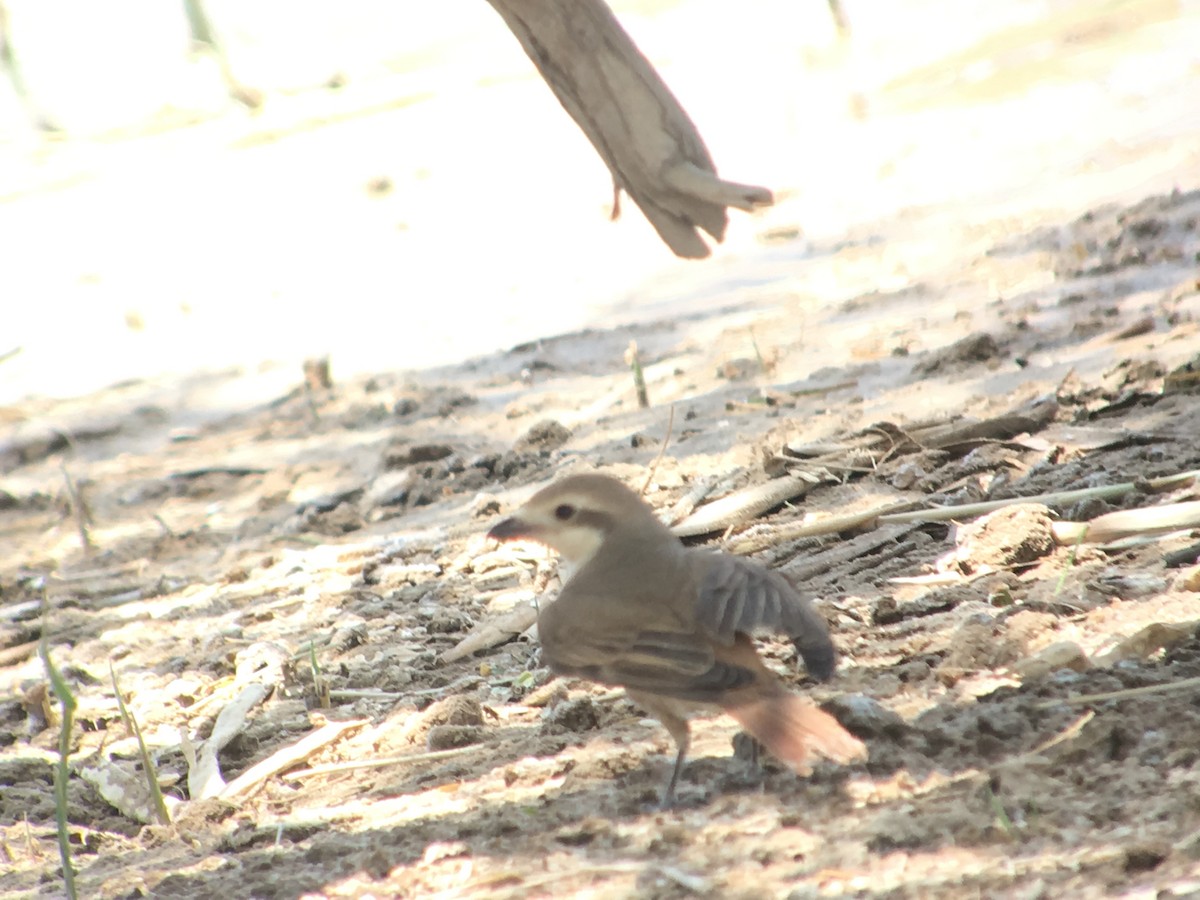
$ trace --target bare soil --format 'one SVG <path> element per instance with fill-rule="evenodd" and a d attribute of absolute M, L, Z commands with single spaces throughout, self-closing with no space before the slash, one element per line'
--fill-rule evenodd
<path fill-rule="evenodd" d="M 52 785 L 61 717 L 37 649 L 43 641 L 77 699 L 66 812 L 81 897 L 310 897 L 1183 897 L 1200 895 L 1200 687 L 1200 533 L 1185 526 L 1137 540 L 1056 542 L 1053 525 L 1198 498 L 1195 481 L 1155 482 L 1200 468 L 1200 193 L 1195 182 L 1060 214 L 1009 214 L 1003 200 L 965 221 L 953 205 L 912 208 L 823 242 L 773 219 L 760 230 L 761 249 L 701 278 L 787 267 L 788 278 L 646 321 L 552 336 L 444 368 L 338 377 L 256 403 L 233 401 L 242 371 L 136 379 L 72 400 L 25 399 L 0 411 L 0 896 L 62 897 Z M 732 722 L 700 721 L 675 810 L 656 809 L 673 748 L 665 732 L 615 691 L 549 679 L 532 635 L 496 631 L 523 604 L 556 590 L 554 560 L 532 548 L 496 548 L 483 539 L 489 525 L 537 487 L 564 473 L 594 467 L 626 480 L 664 513 L 703 482 L 711 499 L 801 469 L 817 482 L 803 499 L 693 543 L 748 548 L 811 595 L 830 623 L 842 660 L 832 683 L 813 685 L 783 642 L 765 648 L 781 675 L 825 705 L 869 745 L 870 761 L 798 777 L 768 760 L 760 770 L 731 753 Z M 891 504 L 915 510 L 1131 483 L 1120 497 L 1044 500 L 954 522 L 914 515 L 815 537 L 789 537 L 796 523 Z M 262 695 L 218 755 L 226 796 L 193 797 L 188 758 L 248 690 Z M 138 746 L 121 719 L 110 669 L 149 748 L 174 815 L 172 825 L 147 823 Z M 652 405 L 638 410 L 623 354 L 636 339 Z M 990 426 L 946 443 L 928 435 L 976 421 Z M 316 736 L 329 736 L 267 771 L 253 769 Z M 1109 31 L 1071 33 L 1075 42 L 1118 40 L 1120 21 Z M 843 455 L 818 467 L 802 457 L 815 446 Z M 885 100 L 915 104 L 913 84 L 901 84 Z M 821 298 L 832 272 L 847 299 Z"/>
<path fill-rule="evenodd" d="M 111 664 L 171 794 L 187 796 L 180 729 L 199 742 L 246 680 L 262 679 L 271 692 L 219 758 L 229 780 L 331 719 L 362 724 L 239 797 L 182 803 L 174 826 L 143 825 L 118 811 L 84 778 L 70 780 L 68 815 L 83 896 L 493 896 L 797 896 L 855 893 L 937 896 L 1100 896 L 1158 888 L 1179 897 L 1200 889 L 1200 703 L 1196 689 L 1075 702 L 1070 698 L 1200 678 L 1196 550 L 1168 569 L 1165 554 L 1196 544 L 1195 532 L 1107 548 L 1036 543 L 1038 516 L 1000 516 L 987 534 L 957 542 L 954 526 L 924 521 L 770 545 L 761 555 L 818 599 L 844 656 L 831 686 L 802 685 L 869 742 L 870 762 L 801 779 L 769 763 L 761 772 L 729 754 L 730 723 L 703 722 L 675 811 L 654 809 L 670 753 L 663 731 L 614 693 L 572 682 L 548 691 L 534 642 L 516 639 L 447 664 L 441 655 L 530 589 L 549 561 L 496 554 L 481 535 L 531 488 L 567 471 L 594 466 L 640 485 L 664 441 L 672 403 L 675 425 L 647 498 L 663 509 L 708 475 L 732 476 L 729 488 L 767 479 L 763 458 L 802 444 L 844 441 L 872 426 L 915 427 L 909 399 L 970 384 L 970 399 L 919 417 L 984 418 L 1041 398 L 1054 404 L 1051 420 L 1027 437 L 876 456 L 751 527 L 767 536 L 806 513 L 837 512 L 886 496 L 946 504 L 1148 480 L 1200 468 L 1197 372 L 1200 368 L 1200 192 L 1157 197 L 998 242 L 981 264 L 1003 273 L 1033 257 L 1055 269 L 1054 285 L 964 312 L 936 284 L 894 295 L 867 294 L 827 314 L 831 334 L 872 308 L 901 323 L 921 312 L 962 337 L 917 353 L 900 325 L 874 356 L 803 376 L 803 318 L 785 305 L 755 321 L 761 360 L 730 355 L 748 336 L 729 316 L 561 336 L 453 368 L 303 389 L 199 427 L 182 427 L 135 382 L 52 410 L 58 431 L 26 425 L 4 444 L 3 682 L 15 695 L 1 704 L 5 892 L 45 896 L 61 894 L 51 783 L 57 736 L 35 643 L 44 636 L 79 701 L 71 764 L 139 766 L 110 687 Z M 1053 514 L 1072 521 L 1195 495 L 1189 483 L 1165 496 L 1140 489 L 1119 500 L 1049 505 Z M 637 337 L 657 404 L 636 410 L 628 375 L 611 362 Z M 92 551 L 83 551 L 60 468 L 70 470 L 90 511 Z M 458 747 L 461 754 L 363 769 L 301 771 Z M 1159 286 L 1131 297 L 1121 286 L 1134 270 Z M 1029 666 L 1048 647 L 1066 642 L 1079 653 Z M 782 644 L 770 652 L 787 678 L 800 679 Z M 1157 623 L 1161 633 L 1111 655 L 1122 641 Z M 314 678 L 333 693 L 323 710 Z M 941 571 L 933 582 L 893 580 Z"/>

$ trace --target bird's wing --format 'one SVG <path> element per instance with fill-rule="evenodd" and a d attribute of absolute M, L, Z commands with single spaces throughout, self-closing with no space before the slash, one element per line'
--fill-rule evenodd
<path fill-rule="evenodd" d="M 737 663 L 718 660 L 711 639 L 701 629 L 657 615 L 621 615 L 612 603 L 579 603 L 582 598 L 562 596 L 539 616 L 539 633 L 546 662 L 559 674 L 575 675 L 611 685 L 698 702 L 717 702 L 725 692 L 752 683 L 756 673 Z"/>
<path fill-rule="evenodd" d="M 808 670 L 813 676 L 823 680 L 831 676 L 835 667 L 835 653 L 826 622 L 809 601 L 799 596 L 784 577 L 750 560 L 723 553 L 708 554 L 707 569 L 700 579 L 695 610 L 697 622 L 712 639 L 726 646 L 732 645 L 739 634 L 753 635 L 766 632 L 786 635 L 792 639 Z"/>

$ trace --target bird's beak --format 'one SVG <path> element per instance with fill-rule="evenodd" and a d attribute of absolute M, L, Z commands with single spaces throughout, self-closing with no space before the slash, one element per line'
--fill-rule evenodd
<path fill-rule="evenodd" d="M 516 517 L 510 517 L 501 521 L 492 527 L 487 534 L 487 538 L 502 541 L 523 538 L 532 536 L 533 530 L 527 523 Z"/>

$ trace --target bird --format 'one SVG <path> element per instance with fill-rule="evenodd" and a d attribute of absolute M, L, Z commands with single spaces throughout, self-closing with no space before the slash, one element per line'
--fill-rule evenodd
<path fill-rule="evenodd" d="M 662 808 L 671 808 L 690 745 L 689 716 L 723 710 L 772 755 L 801 775 L 810 775 L 814 756 L 845 764 L 866 758 L 867 748 L 831 715 L 793 691 L 760 660 L 752 638 L 761 633 L 784 634 L 793 642 L 809 673 L 822 681 L 832 677 L 837 663 L 826 620 L 783 576 L 750 559 L 683 545 L 640 496 L 618 480 L 598 472 L 569 475 L 536 492 L 523 506 L 491 528 L 487 536 L 498 541 L 529 540 L 550 547 L 571 570 L 556 600 L 538 610 L 538 631 L 543 659 L 554 673 L 625 688 L 626 696 L 658 719 L 677 744 L 675 762 L 661 800 Z"/>

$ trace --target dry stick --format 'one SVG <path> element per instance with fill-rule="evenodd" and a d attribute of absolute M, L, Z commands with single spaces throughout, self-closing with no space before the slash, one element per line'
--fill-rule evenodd
<path fill-rule="evenodd" d="M 1113 700 L 1119 700 L 1157 693 L 1165 693 L 1194 688 L 1200 688 L 1200 676 L 1179 681 L 1109 692 L 1074 696 L 1038 703 L 1034 708 L 1041 709 L 1048 709 L 1063 705 L 1076 705 Z"/>
<path fill-rule="evenodd" d="M 881 525 L 885 519 L 891 519 L 888 513 L 913 506 L 911 501 L 898 501 L 860 512 L 832 516 L 795 524 L 784 524 L 761 538 L 751 537 L 732 542 L 728 548 L 731 553 L 748 554 L 785 541 L 836 534 L 854 529 L 860 529 L 867 525 Z"/>
<path fill-rule="evenodd" d="M 110 675 L 119 711 L 123 721 L 134 737 L 138 746 L 144 773 L 153 805 L 159 824 L 166 825 L 171 824 L 170 814 L 165 803 L 158 780 L 156 767 L 146 745 L 138 723 L 126 707 L 113 665 L 110 660 Z"/>
<path fill-rule="evenodd" d="M 1140 482 L 1127 482 L 1101 487 L 1050 493 L 948 507 L 938 507 L 910 512 L 879 516 L 879 524 L 956 520 L 975 517 L 1009 506 L 1025 503 L 1039 503 L 1045 505 L 1060 505 L 1088 499 L 1115 499 L 1132 493 L 1145 487 L 1155 491 L 1167 488 L 1200 478 L 1200 469 Z"/>
<path fill-rule="evenodd" d="M 1200 501 L 1188 501 L 1122 510 L 1105 514 L 1086 522 L 1053 522 L 1054 536 L 1060 544 L 1086 539 L 1091 543 L 1104 543 L 1130 536 L 1185 531 L 1200 526 Z"/>
<path fill-rule="evenodd" d="M 90 534 L 89 527 L 92 516 L 76 484 L 64 463 L 60 463 L 60 468 L 66 484 L 71 510 L 75 520 L 83 548 L 88 554 L 96 550 Z"/>
<path fill-rule="evenodd" d="M 411 763 L 434 761 L 475 753 L 487 748 L 482 744 L 475 744 L 464 747 L 409 755 L 368 760 L 351 761 L 316 765 L 309 768 L 290 773 L 287 777 L 295 779 L 310 777 L 318 775 L 366 769 L 382 768 Z"/>
<path fill-rule="evenodd" d="M 658 467 L 664 455 L 672 434 L 675 409 L 673 402 L 670 407 L 666 431 L 658 453 L 650 468 L 639 494 L 644 495 L 649 486 Z"/>
<path fill-rule="evenodd" d="M 1090 722 L 1095 718 L 1095 712 L 1089 710 L 1080 716 L 1061 732 L 1034 748 L 1025 755 L 1032 756 L 1038 755 L 1074 737 Z"/>
<path fill-rule="evenodd" d="M 34 840 L 33 832 L 29 825 L 28 812 L 22 812 L 23 833 L 25 840 L 25 849 L 27 854 L 32 858 L 39 860 L 43 858 L 40 848 Z"/>
<path fill-rule="evenodd" d="M 373 689 L 335 689 L 328 692 L 330 699 L 365 699 L 396 700 L 408 696 L 406 693 Z M 438 687 L 438 692 L 444 689 Z"/>
<path fill-rule="evenodd" d="M 625 354 L 625 361 L 632 371 L 639 407 L 644 409 L 649 407 L 648 395 L 643 372 L 638 353 L 637 342 L 631 340 Z"/>
<path fill-rule="evenodd" d="M 702 259 L 712 253 L 699 232 L 704 231 L 720 242 L 728 224 L 727 206 L 748 210 L 773 203 L 772 193 L 764 188 L 724 181 L 717 176 L 714 162 L 689 116 L 603 0 L 488 0 L 520 43 L 564 108 L 577 123 L 606 164 L 616 186 L 642 209 L 653 228 L 677 256 Z"/>
<path fill-rule="evenodd" d="M 232 798 L 248 792 L 266 779 L 287 769 L 340 738 L 345 732 L 368 724 L 368 719 L 339 722 L 330 722 L 293 744 L 283 748 L 249 769 L 233 780 L 227 783 L 218 796 L 225 798 Z"/>

